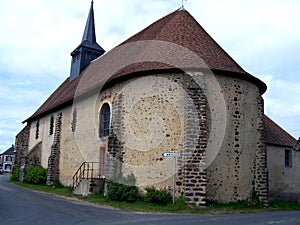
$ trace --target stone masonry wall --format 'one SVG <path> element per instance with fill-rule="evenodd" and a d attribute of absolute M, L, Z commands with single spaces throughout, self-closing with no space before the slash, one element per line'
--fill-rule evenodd
<path fill-rule="evenodd" d="M 256 173 L 255 165 L 259 156 L 257 153 L 258 142 L 260 142 L 260 134 L 257 128 L 258 122 L 262 116 L 259 110 L 258 98 L 260 98 L 259 90 L 257 86 L 249 82 L 240 79 L 217 75 L 216 77 L 221 87 L 221 93 L 224 99 L 226 110 L 222 120 L 217 125 L 225 124 L 225 132 L 223 138 L 221 137 L 221 144 L 215 157 L 207 167 L 207 189 L 206 196 L 208 200 L 227 203 L 250 199 L 254 193 L 254 186 L 257 182 L 255 177 Z M 218 111 L 210 110 L 210 117 Z M 207 149 L 207 152 L 213 151 L 215 149 Z M 211 141 L 217 141 L 215 136 Z M 263 163 L 260 168 L 263 169 Z M 217 126 L 217 130 L 221 128 Z"/>
<path fill-rule="evenodd" d="M 207 138 L 206 115 L 206 97 L 204 92 L 194 80 L 190 76 L 186 75 L 185 83 L 186 85 L 186 91 L 190 100 L 186 100 L 184 106 L 185 110 L 184 123 L 184 195 L 186 203 L 198 206 L 205 205 L 206 203 L 206 186 L 207 182 L 206 165 L 206 154 Z"/>
<path fill-rule="evenodd" d="M 22 182 L 24 178 L 27 170 L 32 167 L 41 165 L 41 156 L 42 146 L 42 142 L 38 142 L 30 151 L 23 152 L 21 160 L 20 171 L 20 179 Z"/>
<path fill-rule="evenodd" d="M 263 121 L 264 111 L 264 101 L 262 97 L 261 97 L 259 98 L 258 99 L 258 111 L 259 117 L 257 129 L 258 131 L 259 140 L 257 143 L 256 159 L 255 164 L 255 191 L 259 200 L 266 204 L 270 203 L 269 202 L 269 194 L 268 179 L 267 158 L 267 151 L 265 141 L 264 125 Z"/>
<path fill-rule="evenodd" d="M 122 176 L 121 172 L 122 168 L 121 168 L 123 160 L 122 145 L 121 141 L 122 135 L 122 94 L 119 94 L 114 100 L 112 104 L 112 108 L 111 111 L 112 113 L 111 117 L 110 132 L 108 139 L 108 146 L 106 160 L 106 175 L 107 179 L 111 181 L 111 180 L 118 181 Z"/>
<path fill-rule="evenodd" d="M 60 143 L 62 127 L 62 113 L 59 113 L 56 118 L 55 126 L 54 139 L 53 143 L 51 147 L 51 153 L 48 160 L 48 167 L 47 180 L 46 184 L 49 186 L 54 184 L 54 182 L 59 180 L 59 169 L 60 149 Z"/>
<path fill-rule="evenodd" d="M 183 177 L 183 133 L 184 127 L 183 110 L 184 112 L 183 104 L 185 92 L 183 85 L 183 74 L 159 74 L 151 76 L 144 76 L 123 82 L 118 94 L 122 93 L 122 105 L 120 113 L 121 123 L 121 134 L 118 136 L 122 146 L 122 156 L 123 160 L 122 169 L 122 176 L 126 177 L 131 174 L 135 175 L 137 185 L 142 188 L 150 186 L 154 186 L 158 189 L 172 190 L 173 164 L 173 157 L 163 157 L 162 154 L 169 151 L 174 148 L 178 151 L 182 153 L 182 156 L 177 158 L 176 195 L 183 195 Z"/>
<path fill-rule="evenodd" d="M 105 174 L 107 178 L 126 176 L 132 173 L 136 176 L 136 184 L 140 187 L 154 186 L 159 189 L 172 190 L 173 159 L 161 155 L 173 148 L 181 152 L 181 156 L 177 158 L 176 185 L 176 196 L 184 195 L 188 204 L 201 205 L 205 204 L 206 199 L 224 202 L 243 200 L 250 197 L 254 188 L 254 175 L 256 171 L 255 166 L 259 161 L 255 161 L 259 137 L 257 127 L 258 116 L 257 99 L 260 95 L 257 87 L 253 84 L 243 80 L 222 76 L 216 76 L 221 88 L 218 94 L 224 95 L 226 111 L 225 119 L 226 125 L 226 132 L 222 140 L 218 140 L 222 145 L 212 162 L 208 165 L 209 154 L 218 146 L 214 144 L 220 131 L 218 124 L 224 121 L 217 121 L 214 128 L 210 121 L 218 110 L 218 106 L 210 105 L 208 99 L 208 93 L 215 99 L 216 90 L 200 86 L 190 77 L 186 77 L 182 74 L 153 74 L 155 75 L 142 76 L 121 82 L 90 97 L 74 103 L 77 110 L 77 117 L 76 128 L 73 132 L 71 128 L 72 118 L 72 110 L 70 106 L 63 110 L 63 123 L 61 128 L 56 127 L 55 137 L 47 135 L 54 139 L 49 160 L 49 169 L 55 177 L 59 173 L 62 184 L 71 185 L 72 177 L 83 161 L 100 161 L 100 149 L 107 149 Z M 108 138 L 99 138 L 99 114 L 101 105 L 106 102 L 111 105 L 111 130 Z M 49 118 L 40 124 L 48 131 Z M 60 157 L 60 165 L 55 168 L 56 157 Z M 40 140 L 32 138 L 32 146 Z M 214 131 L 216 135 L 209 139 Z M 47 153 L 49 148 L 41 151 Z M 60 173 L 59 168 L 65 170 Z"/>
<path fill-rule="evenodd" d="M 21 164 L 21 160 L 23 153 L 27 152 L 28 151 L 29 143 L 29 139 L 30 125 L 26 125 L 16 136 L 15 145 L 15 150 L 16 150 L 14 166 L 18 168 L 20 168 Z"/>
<path fill-rule="evenodd" d="M 112 124 L 109 145 L 110 152 L 107 156 L 107 172 L 111 167 L 111 153 L 118 152 L 122 162 L 121 174 L 125 177 L 133 173 L 137 179 L 137 185 L 141 187 L 152 186 L 161 189 L 172 190 L 173 158 L 162 157 L 162 153 L 168 151 L 174 147 L 181 152 L 181 157 L 177 157 L 176 186 L 176 195 L 184 194 L 187 203 L 195 205 L 205 205 L 207 199 L 222 202 L 236 201 L 251 198 L 254 188 L 256 153 L 258 138 L 257 124 L 258 118 L 258 104 L 259 90 L 254 84 L 238 79 L 217 75 L 216 78 L 221 90 L 210 89 L 205 86 L 204 75 L 198 74 L 199 80 L 193 80 L 193 74 L 185 76 L 181 74 L 165 74 L 153 76 L 141 77 L 121 83 L 109 90 L 111 94 L 108 96 L 117 96 L 122 93 L 121 97 L 115 97 L 112 106 Z M 219 136 L 220 129 L 218 125 L 224 121 L 215 122 L 216 127 L 212 127 L 212 118 L 216 118 L 215 114 L 219 111 L 219 106 L 209 105 L 207 97 L 208 93 L 211 99 L 215 99 L 217 95 L 222 95 L 224 99 L 226 108 L 221 118 L 225 121 L 225 133 L 223 139 L 217 140 L 222 144 L 215 154 L 211 154 L 219 147 L 214 143 Z M 211 158 L 207 166 L 208 153 Z M 213 139 L 208 140 L 208 136 Z"/>

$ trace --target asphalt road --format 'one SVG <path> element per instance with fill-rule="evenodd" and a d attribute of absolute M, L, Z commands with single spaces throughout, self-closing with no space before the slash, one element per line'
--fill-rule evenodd
<path fill-rule="evenodd" d="M 192 225 L 196 224 L 211 225 L 253 225 L 281 224 L 292 225 L 300 225 L 300 211 L 278 212 L 273 212 L 253 214 L 223 215 L 196 215 L 164 214 L 142 213 L 130 212 L 119 210 L 111 209 L 76 200 L 70 200 L 28 190 L 5 182 L 9 177 L 6 175 L 0 175 L 0 224 L 11 225 L 71 225 L 75 224 L 98 225 L 153 225 Z"/>

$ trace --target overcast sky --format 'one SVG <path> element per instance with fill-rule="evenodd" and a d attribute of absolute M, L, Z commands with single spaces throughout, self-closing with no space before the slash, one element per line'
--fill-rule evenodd
<path fill-rule="evenodd" d="M 20 123 L 30 116 L 46 99 L 69 75 L 71 59 L 70 54 L 78 45 L 81 41 L 82 36 L 90 5 L 90 0 L 0 0 L 0 7 L 0 153 L 7 149 L 14 143 L 15 136 L 25 125 Z M 210 35 L 248 72 L 264 81 L 268 86 L 268 91 L 264 94 L 265 104 L 265 113 L 272 119 L 296 138 L 300 136 L 300 33 L 300 0 L 294 0 L 189 0 L 184 2 L 185 9 L 189 11 Z M 107 51 L 160 18 L 177 9 L 181 6 L 181 0 L 94 0 L 94 7 L 97 38 L 97 42 Z"/>

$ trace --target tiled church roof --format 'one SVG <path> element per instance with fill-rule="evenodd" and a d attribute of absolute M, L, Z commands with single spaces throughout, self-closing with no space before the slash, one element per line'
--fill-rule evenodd
<path fill-rule="evenodd" d="M 137 34 L 131 37 L 116 48 L 105 54 L 90 64 L 81 74 L 78 78 L 74 80 L 66 79 L 62 84 L 31 117 L 23 122 L 29 122 L 55 111 L 63 107 L 72 103 L 75 94 L 84 94 L 99 87 L 108 81 L 116 81 L 117 78 L 121 78 L 134 76 L 152 71 L 162 71 L 174 69 L 174 65 L 170 65 L 166 63 L 160 63 L 169 57 L 176 58 L 180 61 L 185 61 L 190 64 L 189 58 L 186 59 L 177 52 L 171 51 L 175 49 L 164 49 L 162 53 L 153 52 L 153 45 L 145 45 L 141 46 L 141 51 L 116 53 L 121 48 L 130 44 L 148 40 L 170 42 L 189 50 L 205 61 L 206 65 L 201 65 L 204 70 L 208 68 L 215 72 L 225 75 L 232 76 L 250 81 L 257 85 L 263 94 L 266 89 L 266 85 L 261 81 L 243 70 L 210 36 L 186 10 L 178 10 L 155 22 Z M 108 67 L 113 67 L 121 61 L 133 55 L 136 55 L 137 60 L 140 57 L 144 59 L 148 57 L 156 56 L 155 60 L 141 60 L 131 64 L 122 67 L 115 72 Z M 113 71 L 113 74 L 109 73 L 107 78 L 108 71 Z"/>
<path fill-rule="evenodd" d="M 222 70 L 227 71 L 235 72 L 243 74 L 247 74 L 212 38 L 190 14 L 187 10 L 178 10 L 170 14 L 155 22 L 130 38 L 121 44 L 125 44 L 137 41 L 148 40 L 155 40 L 164 41 L 168 42 L 175 43 L 188 49 L 197 54 L 201 58 L 203 59 L 210 69 Z"/>
<path fill-rule="evenodd" d="M 265 114 L 264 119 L 265 133 L 266 143 L 272 145 L 282 146 L 289 147 L 293 147 L 296 143 L 296 139 L 284 130 L 272 120 L 267 116 Z"/>

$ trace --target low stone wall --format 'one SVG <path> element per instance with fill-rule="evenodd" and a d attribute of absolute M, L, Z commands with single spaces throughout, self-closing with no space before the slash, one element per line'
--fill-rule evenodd
<path fill-rule="evenodd" d="M 16 153 L 15 154 L 15 158 L 14 167 L 19 168 L 21 167 L 21 165 L 23 153 L 26 153 L 29 149 L 28 150 L 29 144 L 29 143 L 30 126 L 28 125 L 26 125 L 16 136 L 15 145 L 15 149 Z"/>
<path fill-rule="evenodd" d="M 30 151 L 26 152 L 22 152 L 22 154 L 20 166 L 20 179 L 22 182 L 24 178 L 27 170 L 32 167 L 41 165 L 41 154 L 42 142 L 38 142 Z"/>

